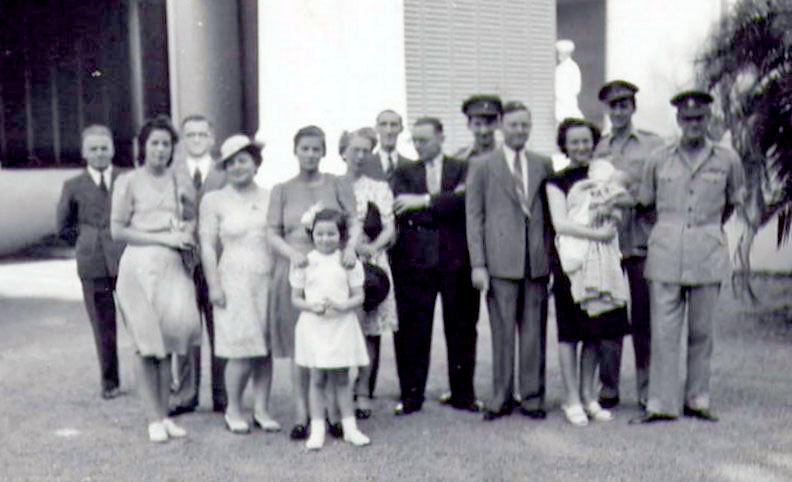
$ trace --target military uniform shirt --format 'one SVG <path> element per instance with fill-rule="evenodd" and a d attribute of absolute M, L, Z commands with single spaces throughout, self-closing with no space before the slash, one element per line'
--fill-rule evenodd
<path fill-rule="evenodd" d="M 468 160 L 472 158 L 486 153 L 494 150 L 498 147 L 493 145 L 492 149 L 486 150 L 480 148 L 474 145 L 469 145 L 458 150 L 450 157 L 460 160 Z"/>
<path fill-rule="evenodd" d="M 646 206 L 655 205 L 658 219 L 648 239 L 648 251 L 645 275 L 647 279 L 690 286 L 719 282 L 729 273 L 729 259 L 726 237 L 722 227 L 724 212 L 728 209 L 742 204 L 745 194 L 745 175 L 739 159 L 732 150 L 706 142 L 702 155 L 691 166 L 682 153 L 677 141 L 654 152 L 647 162 L 639 194 L 639 202 Z"/>
<path fill-rule="evenodd" d="M 642 130 L 632 129 L 623 143 L 618 145 L 611 134 L 604 135 L 597 145 L 594 154 L 594 158 L 608 158 L 616 168 L 625 172 L 629 178 L 629 191 L 633 198 L 637 198 L 645 164 L 650 154 L 664 144 L 662 138 L 654 133 Z M 639 256 L 646 256 L 646 247 L 648 238 L 654 219 L 652 213 L 638 212 L 634 209 L 628 208 L 623 210 L 623 216 L 619 226 L 619 244 L 624 257 Z"/>

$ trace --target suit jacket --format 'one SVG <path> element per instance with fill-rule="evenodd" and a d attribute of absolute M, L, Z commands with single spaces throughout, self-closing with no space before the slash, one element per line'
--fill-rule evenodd
<path fill-rule="evenodd" d="M 520 206 L 513 176 L 506 162 L 503 147 L 471 160 L 467 182 L 466 210 L 467 224 L 467 237 L 472 267 L 487 267 L 490 276 L 507 279 L 540 278 L 548 275 L 552 250 L 553 236 L 544 188 L 545 181 L 553 172 L 550 158 L 526 150 L 528 170 L 528 184 L 527 196 L 530 207 L 530 218 L 526 218 Z"/>
<path fill-rule="evenodd" d="M 59 236 L 71 243 L 77 243 L 75 252 L 79 278 L 88 279 L 117 276 L 119 262 L 125 243 L 113 241 L 110 232 L 111 193 L 103 194 L 87 171 L 65 182 L 56 210 L 56 222 Z M 110 187 L 111 191 L 121 170 L 113 167 Z"/>
<path fill-rule="evenodd" d="M 363 169 L 363 174 L 377 180 L 382 180 L 391 183 L 396 168 L 411 164 L 413 161 L 403 156 L 397 152 L 397 156 L 398 158 L 397 163 L 393 170 L 391 171 L 390 176 L 386 175 L 383 169 L 379 154 L 375 153 L 368 158 L 364 164 Z"/>
<path fill-rule="evenodd" d="M 404 213 L 396 216 L 397 238 L 392 253 L 395 269 L 405 266 L 417 268 L 438 268 L 442 271 L 450 271 L 469 267 L 470 263 L 467 249 L 465 223 L 465 194 L 453 192 L 457 186 L 465 183 L 467 172 L 467 163 L 448 157 L 444 157 L 441 178 L 441 192 L 431 196 L 429 208 Z M 392 182 L 394 197 L 400 194 L 428 194 L 426 179 L 426 166 L 422 160 L 398 166 L 394 171 Z"/>
<path fill-rule="evenodd" d="M 200 191 L 196 191 L 194 187 L 188 166 L 184 157 L 180 156 L 175 158 L 170 168 L 171 172 L 176 176 L 178 185 L 185 186 L 185 195 L 186 199 L 182 199 L 185 220 L 198 220 L 198 210 L 202 197 L 207 193 L 214 190 L 220 189 L 225 186 L 226 180 L 226 176 L 224 171 L 217 168 L 215 164 L 213 163 L 208 174 L 202 184 Z"/>

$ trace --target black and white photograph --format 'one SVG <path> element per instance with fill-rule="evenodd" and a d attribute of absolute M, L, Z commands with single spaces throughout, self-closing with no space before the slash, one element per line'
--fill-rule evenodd
<path fill-rule="evenodd" d="M 792 0 L 1 0 L 0 22 L 0 481 L 630 481 L 781 482 L 792 476 Z"/>

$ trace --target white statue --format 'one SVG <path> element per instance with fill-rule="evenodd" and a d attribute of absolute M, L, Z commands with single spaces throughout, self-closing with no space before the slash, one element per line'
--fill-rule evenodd
<path fill-rule="evenodd" d="M 578 118 L 583 118 L 583 115 L 578 105 L 578 96 L 581 90 L 582 79 L 580 69 L 576 62 L 572 59 L 571 55 L 575 48 L 575 44 L 571 40 L 563 39 L 556 42 L 555 46 L 557 53 L 558 62 L 555 72 L 555 114 L 556 122 L 559 123 L 564 119 L 569 117 Z"/>

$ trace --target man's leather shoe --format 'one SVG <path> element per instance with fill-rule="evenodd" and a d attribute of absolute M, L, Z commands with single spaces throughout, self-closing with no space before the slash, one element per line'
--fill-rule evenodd
<path fill-rule="evenodd" d="M 600 397 L 598 401 L 601 407 L 605 409 L 611 409 L 617 406 L 620 402 L 620 398 L 617 396 L 613 397 Z"/>
<path fill-rule="evenodd" d="M 103 389 L 101 394 L 101 398 L 105 400 L 110 400 L 116 398 L 121 395 L 121 392 L 119 388 L 115 387 L 116 388 L 107 389 Z"/>
<path fill-rule="evenodd" d="M 308 430 L 306 424 L 296 424 L 292 429 L 290 433 L 290 440 L 303 440 L 308 438 Z"/>
<path fill-rule="evenodd" d="M 413 403 L 407 402 L 399 402 L 394 409 L 394 415 L 401 416 L 408 415 L 421 410 L 421 405 Z"/>
<path fill-rule="evenodd" d="M 493 421 L 506 415 L 506 414 L 501 411 L 498 411 L 486 410 L 483 415 L 483 420 L 486 421 Z"/>
<path fill-rule="evenodd" d="M 520 413 L 524 416 L 528 417 L 535 420 L 541 420 L 546 419 L 547 414 L 543 408 L 533 409 L 527 409 L 523 407 L 520 407 Z"/>
<path fill-rule="evenodd" d="M 515 407 L 515 403 L 512 399 L 503 404 L 499 410 L 491 410 L 489 409 L 484 411 L 483 420 L 486 421 L 492 421 L 502 417 L 510 415 Z"/>
<path fill-rule="evenodd" d="M 630 419 L 628 423 L 631 424 L 647 424 L 659 422 L 667 422 L 676 420 L 675 416 L 653 413 L 649 412 L 645 412 L 645 413 L 637 417 Z"/>
<path fill-rule="evenodd" d="M 177 406 L 170 409 L 169 414 L 171 417 L 193 412 L 196 410 L 197 406 L 195 405 L 189 405 L 187 406 Z"/>
<path fill-rule="evenodd" d="M 687 417 L 692 417 L 711 422 L 715 422 L 719 421 L 719 417 L 714 414 L 707 409 L 698 409 L 686 406 L 685 406 L 683 410 L 683 415 Z"/>

